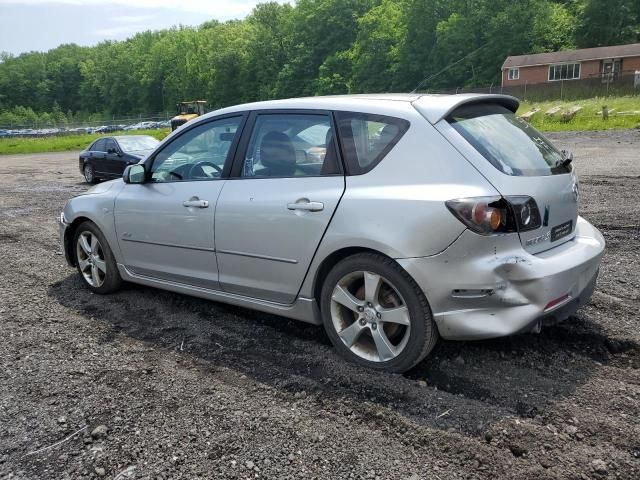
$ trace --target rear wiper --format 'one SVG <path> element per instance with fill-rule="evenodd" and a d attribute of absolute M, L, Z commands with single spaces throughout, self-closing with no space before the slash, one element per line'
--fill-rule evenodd
<path fill-rule="evenodd" d="M 572 163 L 573 159 L 573 153 L 562 149 L 561 153 L 563 158 L 557 161 L 555 166 L 558 167 L 563 166 L 561 167 L 566 167 L 570 165 Z"/>

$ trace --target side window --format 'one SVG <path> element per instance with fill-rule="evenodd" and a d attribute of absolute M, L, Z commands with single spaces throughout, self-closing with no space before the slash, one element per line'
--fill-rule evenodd
<path fill-rule="evenodd" d="M 356 175 L 365 173 L 373 169 L 396 144 L 409 128 L 409 122 L 403 119 L 392 117 L 370 114 L 346 112 L 336 112 L 344 157 L 351 174 Z"/>
<path fill-rule="evenodd" d="M 211 180 L 220 178 L 223 169 L 230 149 L 241 121 L 241 117 L 233 117 L 205 123 L 189 130 L 170 143 L 155 156 L 151 170 L 151 181 L 157 183 L 189 181 Z"/>
<path fill-rule="evenodd" d="M 107 139 L 105 139 L 105 144 L 104 146 L 105 150 L 103 150 L 107 152 L 111 149 L 113 149 L 117 150 L 117 146 L 115 141 L 113 139 L 109 138 Z"/>
<path fill-rule="evenodd" d="M 330 116 L 323 114 L 262 114 L 257 116 L 244 160 L 242 172 L 242 177 L 290 177 L 332 175 L 341 173 Z"/>
<path fill-rule="evenodd" d="M 95 142 L 91 148 L 91 152 L 92 151 L 106 152 L 106 139 L 100 139 Z"/>

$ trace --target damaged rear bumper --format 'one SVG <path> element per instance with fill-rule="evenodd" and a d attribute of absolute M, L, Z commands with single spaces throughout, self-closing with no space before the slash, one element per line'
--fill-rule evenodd
<path fill-rule="evenodd" d="M 576 222 L 575 238 L 549 250 L 533 255 L 523 249 L 517 235 L 485 237 L 467 231 L 445 251 L 432 257 L 401 259 L 397 260 L 418 283 L 426 295 L 441 336 L 446 339 L 468 340 L 498 337 L 537 329 L 543 322 L 564 320 L 589 301 L 594 288 L 605 243 L 599 231 L 580 216 Z"/>

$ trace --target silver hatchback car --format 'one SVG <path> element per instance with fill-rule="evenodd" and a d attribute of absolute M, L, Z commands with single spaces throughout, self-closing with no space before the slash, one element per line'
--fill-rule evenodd
<path fill-rule="evenodd" d="M 113 293 L 123 280 L 237 305 L 322 325 L 339 353 L 361 365 L 399 373 L 417 365 L 432 349 L 438 339 L 483 339 L 539 330 L 543 322 L 564 320 L 591 298 L 605 244 L 599 231 L 578 215 L 578 180 L 570 158 L 514 113 L 519 105 L 515 98 L 501 95 L 435 95 L 405 94 L 322 97 L 263 102 L 222 109 L 195 119 L 168 136 L 147 158 L 125 170 L 124 178 L 101 184 L 68 201 L 60 217 L 61 242 L 69 265 L 76 266 L 87 287 L 97 293 Z"/>

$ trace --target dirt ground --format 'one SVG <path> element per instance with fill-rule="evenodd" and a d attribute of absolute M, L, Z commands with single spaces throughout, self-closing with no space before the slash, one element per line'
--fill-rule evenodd
<path fill-rule="evenodd" d="M 535 334 L 471 343 L 441 342 L 430 357 L 406 375 L 382 374 L 352 366 L 336 356 L 321 328 L 221 304 L 132 285 L 112 296 L 95 296 L 83 287 L 76 272 L 66 266 L 58 244 L 57 217 L 67 198 L 87 188 L 79 176 L 75 153 L 0 157 L 0 478 L 21 479 L 112 478 L 161 479 L 193 478 L 452 479 L 515 478 L 530 479 L 640 478 L 640 330 L 637 323 L 640 304 L 640 131 L 598 133 L 567 133 L 550 135 L 560 146 L 572 148 L 581 177 L 581 214 L 603 231 L 608 245 L 593 303 L 568 321 Z"/>

